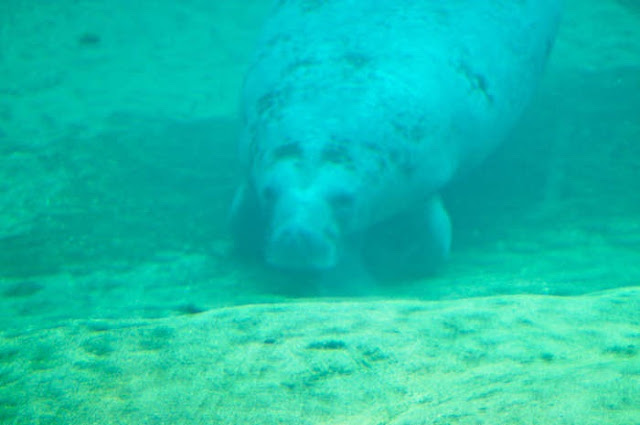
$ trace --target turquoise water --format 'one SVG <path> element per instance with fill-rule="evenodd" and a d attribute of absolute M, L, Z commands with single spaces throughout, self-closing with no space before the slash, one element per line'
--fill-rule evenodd
<path fill-rule="evenodd" d="M 236 160 L 238 94 L 268 2 L 185 1 L 181 2 L 66 1 L 48 2 L 6 0 L 0 9 L 0 424 L 86 423 L 339 424 L 640 424 L 640 114 L 640 5 L 634 1 L 567 1 L 563 23 L 544 78 L 534 99 L 508 140 L 482 165 L 455 181 L 442 193 L 453 223 L 452 255 L 433 277 L 385 281 L 348 296 L 319 290 L 304 277 L 276 271 L 234 253 L 226 225 L 228 208 L 240 177 Z"/>

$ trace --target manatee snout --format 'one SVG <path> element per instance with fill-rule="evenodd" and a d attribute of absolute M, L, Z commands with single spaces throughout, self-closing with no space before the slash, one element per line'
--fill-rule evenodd
<path fill-rule="evenodd" d="M 338 261 L 338 247 L 339 233 L 331 209 L 323 199 L 306 198 L 299 196 L 290 196 L 279 200 L 275 206 L 270 229 L 268 233 L 265 256 L 268 263 L 275 267 L 293 270 L 325 270 L 335 267 Z"/>

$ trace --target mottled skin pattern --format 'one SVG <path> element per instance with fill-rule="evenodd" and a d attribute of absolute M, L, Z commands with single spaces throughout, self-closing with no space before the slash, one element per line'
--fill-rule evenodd
<path fill-rule="evenodd" d="M 266 24 L 253 61 L 247 74 L 242 97 L 243 133 L 240 142 L 240 155 L 246 171 L 246 183 L 239 189 L 232 209 L 232 224 L 239 246 L 263 257 L 267 263 L 278 268 L 322 271 L 337 267 L 357 250 L 367 262 L 402 269 L 415 265 L 419 271 L 446 257 L 450 247 L 450 222 L 437 194 L 458 172 L 479 162 L 505 137 L 531 97 L 553 43 L 560 14 L 559 0 L 278 0 Z"/>

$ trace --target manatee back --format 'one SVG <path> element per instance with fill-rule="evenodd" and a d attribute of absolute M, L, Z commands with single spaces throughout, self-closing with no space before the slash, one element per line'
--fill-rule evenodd
<path fill-rule="evenodd" d="M 560 0 L 278 0 L 266 24 L 252 64 L 245 81 L 242 100 L 245 131 L 240 144 L 241 155 L 248 164 L 263 148 L 272 149 L 278 142 L 278 128 L 291 128 L 304 133 L 304 128 L 322 127 L 326 133 L 339 133 L 350 143 L 378 144 L 377 149 L 389 151 L 388 143 L 402 144 L 403 155 L 415 163 L 405 165 L 405 169 L 419 170 L 412 177 L 413 190 L 433 191 L 448 181 L 459 167 L 473 164 L 488 154 L 514 124 L 533 93 L 554 39 L 560 15 Z M 320 136 L 303 141 L 308 144 L 326 143 Z"/>

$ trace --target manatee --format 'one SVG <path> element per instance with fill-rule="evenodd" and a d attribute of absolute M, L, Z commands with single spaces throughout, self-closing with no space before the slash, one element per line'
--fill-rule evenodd
<path fill-rule="evenodd" d="M 231 225 L 238 247 L 278 269 L 318 272 L 333 270 L 355 257 L 366 269 L 427 272 L 448 257 L 451 241 L 451 222 L 438 194 L 447 183 L 485 158 L 507 136 L 532 96 L 551 50 L 559 22 L 561 6 L 558 0 L 278 0 L 265 23 L 241 93 L 242 129 L 238 148 L 244 176 L 231 207 Z"/>

